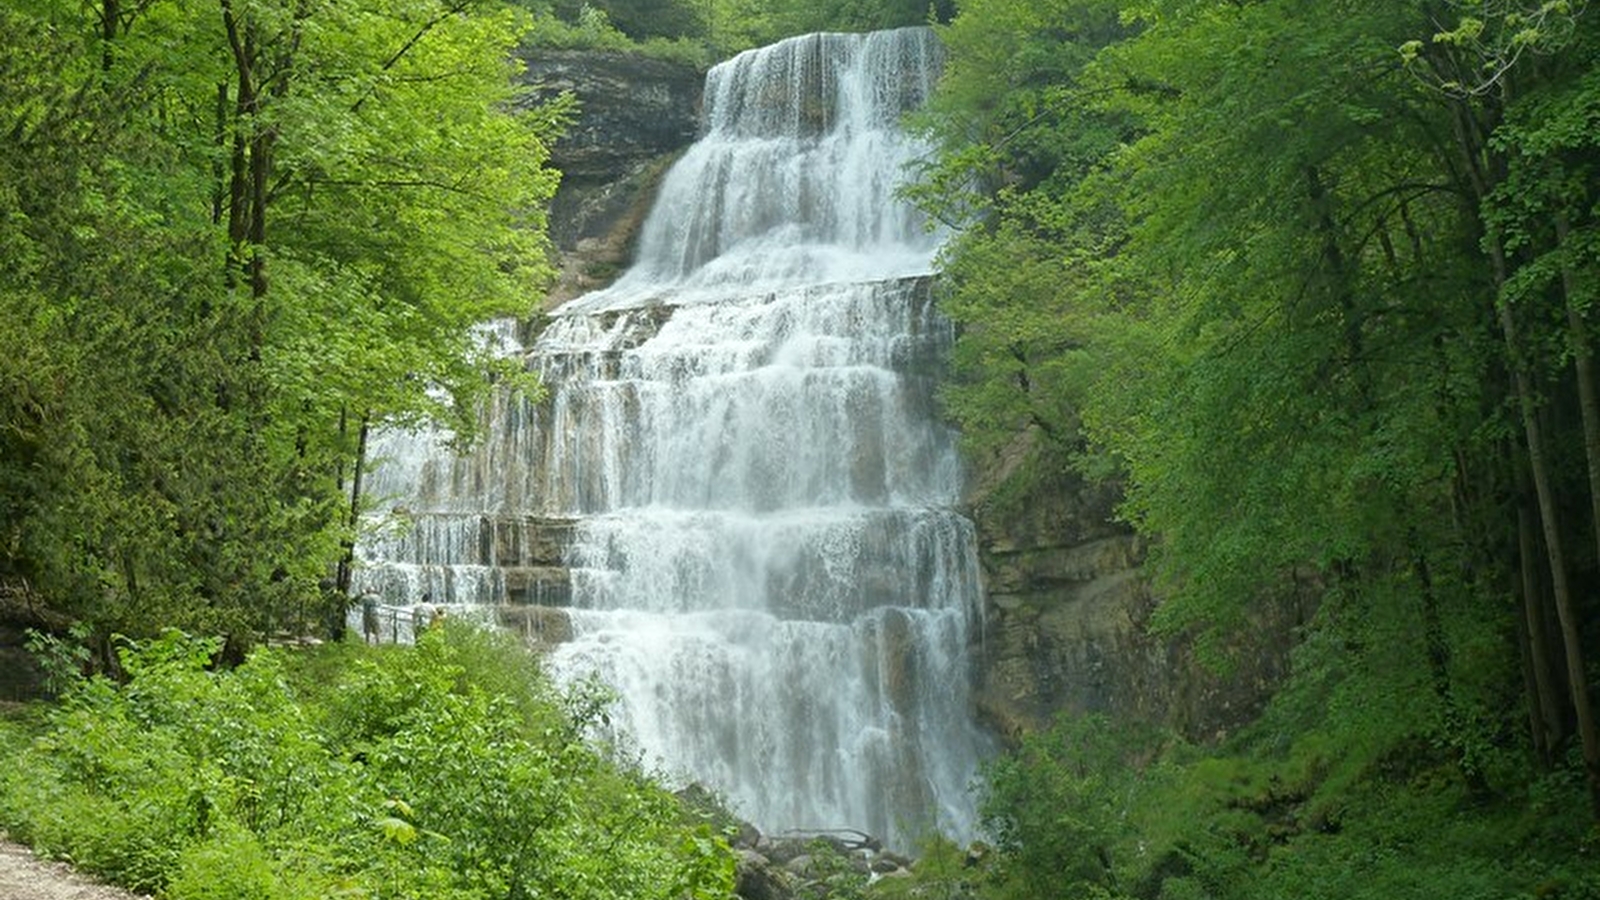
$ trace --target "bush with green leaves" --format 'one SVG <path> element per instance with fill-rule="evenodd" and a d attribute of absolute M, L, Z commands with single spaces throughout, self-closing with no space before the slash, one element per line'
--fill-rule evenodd
<path fill-rule="evenodd" d="M 1200 747 L 1098 716 L 1063 719 L 1048 731 L 1026 737 L 1018 748 L 989 767 L 984 812 L 998 847 L 988 856 L 969 854 L 960 866 L 949 848 L 925 855 L 910 878 L 875 886 L 876 897 L 1137 899 L 1143 900 L 1429 900 L 1433 898 L 1600 898 L 1600 832 L 1588 816 L 1582 780 L 1575 767 L 1528 782 L 1497 781 L 1487 790 L 1464 773 L 1452 748 L 1391 724 L 1385 729 L 1349 711 L 1314 710 L 1306 695 L 1330 693 L 1314 679 L 1315 657 L 1261 719 L 1221 746 Z"/>
<path fill-rule="evenodd" d="M 704 826 L 687 825 L 675 799 L 638 771 L 584 741 L 584 718 L 604 707 L 562 695 L 510 639 L 461 625 L 430 632 L 416 648 L 331 647 L 298 651 L 263 649 L 235 669 L 214 669 L 220 643 L 169 631 L 156 640 L 121 647 L 126 684 L 97 677 L 74 682 L 41 727 L 0 731 L 15 763 L 0 778 L 0 824 L 39 849 L 114 881 L 175 900 L 320 898 L 334 895 L 379 898 L 725 898 L 731 889 L 734 862 L 725 842 Z"/>

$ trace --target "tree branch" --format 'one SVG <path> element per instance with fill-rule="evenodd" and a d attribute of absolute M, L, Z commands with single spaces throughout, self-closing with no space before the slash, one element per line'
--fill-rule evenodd
<path fill-rule="evenodd" d="M 379 73 L 388 72 L 427 35 L 432 29 L 445 20 L 466 10 L 471 4 L 471 0 L 456 0 L 443 11 L 425 23 L 392 55 L 380 66 Z M 352 112 L 358 112 L 362 106 L 378 89 L 375 81 L 367 87 L 367 91 L 351 106 Z"/>

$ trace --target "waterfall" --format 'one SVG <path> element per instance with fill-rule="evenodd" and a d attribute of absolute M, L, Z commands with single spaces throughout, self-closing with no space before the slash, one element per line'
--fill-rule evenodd
<path fill-rule="evenodd" d="M 561 608 L 566 623 L 548 658 L 559 678 L 598 677 L 619 696 L 611 721 L 652 765 L 711 787 L 764 831 L 860 828 L 904 849 L 930 829 L 964 839 L 976 830 L 969 785 L 986 745 L 970 711 L 968 651 L 982 624 L 974 529 L 955 509 L 962 475 L 951 432 L 938 420 L 931 391 L 951 330 L 930 304 L 928 277 L 940 239 L 894 191 L 906 163 L 927 150 L 898 124 L 930 92 L 940 53 L 927 28 L 860 35 L 813 34 L 742 54 L 707 73 L 704 135 L 668 173 L 642 232 L 636 264 L 613 286 L 561 306 L 526 355 L 549 389 L 537 406 L 502 396 L 488 412 L 488 435 L 470 453 L 455 456 L 435 435 L 385 432 L 370 489 L 403 525 L 364 538 L 358 582 L 400 605 L 420 601 Z"/>

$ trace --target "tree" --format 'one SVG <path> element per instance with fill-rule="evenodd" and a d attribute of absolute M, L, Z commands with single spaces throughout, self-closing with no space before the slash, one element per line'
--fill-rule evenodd
<path fill-rule="evenodd" d="M 1489 4 L 1462 17 L 1456 29 L 1437 33 L 1427 45 L 1413 39 L 1400 50 L 1421 71 L 1434 78 L 1458 121 L 1457 142 L 1470 174 L 1467 184 L 1482 220 L 1482 242 L 1498 287 L 1497 317 L 1512 373 L 1547 561 L 1551 598 L 1561 634 L 1560 650 L 1545 646 L 1538 613 L 1531 614 L 1528 632 L 1536 685 L 1548 676 L 1546 659 L 1564 657 L 1570 707 L 1581 747 L 1594 814 L 1600 818 L 1600 738 L 1589 690 L 1584 629 L 1574 592 L 1554 466 L 1544 427 L 1541 392 L 1554 366 L 1549 358 L 1571 356 L 1589 497 L 1588 528 L 1600 550 L 1600 401 L 1596 393 L 1593 340 L 1587 321 L 1594 293 L 1593 176 L 1594 124 L 1600 121 L 1600 84 L 1592 64 L 1595 35 L 1578 27 L 1573 4 L 1550 2 L 1538 4 Z M 1562 735 L 1549 710 L 1551 689 L 1530 691 L 1536 742 L 1552 743 Z M 1552 308 L 1562 310 L 1565 346 L 1558 355 L 1543 349 L 1551 338 L 1529 333 Z M 1540 62 L 1518 61 L 1529 50 L 1545 56 Z M 1528 553 L 1521 565 L 1536 565 Z"/>
<path fill-rule="evenodd" d="M 490 2 L 309 4 L 260 0 L 171 0 L 92 7 L 43 1 L 4 14 L 9 46 L 28 48 L 19 65 L 0 70 L 9 87 L 0 113 L 11 133 L 1 242 L 28 263 L 6 272 L 0 326 L 24 348 L 4 369 L 8 387 L 5 477 L 9 490 L 0 575 L 51 606 L 109 629 L 143 633 L 167 623 L 249 637 L 321 611 L 317 583 L 330 574 L 352 537 L 350 486 L 368 424 L 426 418 L 469 424 L 497 363 L 472 335 L 476 322 L 526 310 L 550 270 L 543 253 L 543 210 L 556 176 L 541 166 L 564 113 L 561 105 L 514 114 L 510 48 L 525 20 Z"/>
<path fill-rule="evenodd" d="M 1583 644 L 1594 618 L 1570 587 L 1593 578 L 1594 558 L 1553 551 L 1593 541 L 1562 497 L 1584 496 L 1582 426 L 1592 259 L 1588 254 L 1591 26 L 1563 4 L 1475 4 L 1500 17 L 1443 33 L 1454 5 L 1156 1 L 1129 6 L 1112 19 L 1098 2 L 971 0 L 946 33 L 952 56 L 931 121 L 942 152 L 923 189 L 932 210 L 971 224 L 950 250 L 948 310 L 961 324 L 949 408 L 979 446 L 997 446 L 1022 427 L 1065 436 L 1056 458 L 1126 483 L 1123 516 L 1150 537 L 1161 600 L 1156 623 L 1169 632 L 1224 636 L 1294 582 L 1324 590 L 1316 628 L 1343 642 L 1356 662 L 1345 676 L 1397 701 L 1385 714 L 1446 749 L 1464 780 L 1485 791 L 1491 761 L 1519 751 L 1505 739 L 1504 707 L 1519 685 L 1508 635 L 1526 618 L 1530 722 L 1551 722 L 1550 697 L 1573 694 L 1554 719 L 1582 712 Z M 1562 619 L 1561 641 L 1546 640 L 1544 618 Z M 1480 91 L 1467 73 L 1486 73 L 1497 89 Z M 1522 594 L 1526 616 L 1502 601 Z"/>
<path fill-rule="evenodd" d="M 1047 731 L 1025 737 L 1017 753 L 993 764 L 987 773 L 990 792 L 984 807 L 985 822 L 1003 850 L 1012 855 L 1006 881 L 1023 889 L 1022 896 L 1101 898 L 1120 896 L 1112 849 L 1128 837 L 1128 814 L 1138 790 L 1139 767 L 1133 761 L 1155 737 L 1125 724 L 1119 725 L 1102 716 L 1087 716 L 1080 719 L 1061 718 Z"/>
<path fill-rule="evenodd" d="M 962 16 L 939 32 L 950 56 L 940 89 L 918 121 L 940 148 L 907 193 L 935 218 L 962 229 L 945 252 L 941 308 L 964 325 L 952 357 L 952 377 L 941 392 L 946 409 L 962 424 L 963 439 L 973 453 L 993 455 L 1014 444 L 1019 433 L 1037 434 L 1024 480 L 1060 474 L 1085 447 L 1079 415 L 1092 368 L 1105 362 L 1087 340 L 1098 307 L 1076 301 L 1112 285 L 1102 263 L 1125 237 L 1125 220 L 1096 177 L 1112 152 L 1135 135 L 1135 123 L 1127 116 L 1082 102 L 1084 69 L 1100 49 L 1127 35 L 1114 3 L 985 1 L 964 4 Z M 1020 482 L 1009 493 L 1030 494 Z"/>

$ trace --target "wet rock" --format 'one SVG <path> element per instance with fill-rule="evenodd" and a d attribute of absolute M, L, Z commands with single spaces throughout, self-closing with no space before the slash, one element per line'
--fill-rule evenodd
<path fill-rule="evenodd" d="M 877 859 L 894 865 L 899 868 L 908 868 L 912 866 L 914 860 L 909 857 L 890 851 L 884 850 L 877 855 Z"/>
<path fill-rule="evenodd" d="M 496 619 L 500 625 L 521 635 L 530 648 L 540 652 L 547 651 L 572 638 L 572 626 L 567 609 L 544 606 L 504 606 L 496 609 Z"/>
<path fill-rule="evenodd" d="M 774 838 L 769 836 L 763 837 L 756 847 L 757 851 L 776 865 L 783 866 L 795 858 L 806 853 L 807 840 L 793 837 Z"/>
<path fill-rule="evenodd" d="M 776 866 L 764 856 L 752 850 L 739 850 L 737 854 L 735 877 L 735 894 L 742 900 L 789 900 L 795 896 L 800 883 L 791 874 Z"/>
<path fill-rule="evenodd" d="M 762 834 L 753 824 L 738 817 L 729 808 L 724 799 L 700 783 L 692 783 L 674 792 L 676 796 L 693 817 L 708 824 L 714 832 L 725 836 L 732 849 L 755 851 L 762 841 Z"/>
<path fill-rule="evenodd" d="M 552 150 L 552 162 L 568 178 L 584 181 L 605 181 L 633 165 L 685 147 L 697 137 L 704 74 L 696 67 L 631 53 L 587 50 L 562 50 L 540 47 L 524 49 L 520 54 L 525 66 L 523 80 L 532 90 L 526 102 L 544 102 L 568 92 L 580 103 L 576 118 Z"/>
<path fill-rule="evenodd" d="M 898 871 L 904 868 L 897 860 L 880 854 L 868 863 L 869 870 L 876 875 L 883 875 Z"/>

